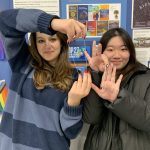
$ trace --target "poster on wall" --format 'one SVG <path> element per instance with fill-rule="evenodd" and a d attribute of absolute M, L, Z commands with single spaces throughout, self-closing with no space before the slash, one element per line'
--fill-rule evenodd
<path fill-rule="evenodd" d="M 135 29 L 137 30 L 133 30 L 133 40 L 136 50 L 136 55 L 138 60 L 145 65 L 149 67 L 150 67 L 150 29 Z"/>
<path fill-rule="evenodd" d="M 34 8 L 35 9 L 40 9 L 50 14 L 57 15 L 59 16 L 59 0 L 13 0 L 13 4 L 14 8 L 21 8 L 30 9 Z"/>
<path fill-rule="evenodd" d="M 1 37 L 0 38 L 0 60 L 4 60 L 5 56 L 4 53 L 4 49 Z"/>
<path fill-rule="evenodd" d="M 85 44 L 87 45 L 84 45 L 80 44 L 82 45 L 76 44 L 78 45 L 72 44 L 74 45 L 70 45 L 69 48 L 69 53 L 68 51 L 69 56 L 69 60 L 73 63 L 83 63 L 87 62 L 87 59 L 84 53 L 85 49 L 87 51 L 90 56 L 91 56 L 91 49 L 92 49 L 91 45 Z"/>
<path fill-rule="evenodd" d="M 119 27 L 120 27 L 121 21 L 121 4 L 119 3 L 114 3 L 112 4 L 70 4 L 66 5 L 66 13 L 67 18 L 71 19 L 75 19 L 85 24 L 87 28 L 87 37 L 93 37 L 98 36 L 98 37 L 103 35 L 106 31 L 112 28 Z"/>
<path fill-rule="evenodd" d="M 150 28 L 150 0 L 133 0 L 132 3 L 133 3 L 132 6 L 132 28 Z"/>

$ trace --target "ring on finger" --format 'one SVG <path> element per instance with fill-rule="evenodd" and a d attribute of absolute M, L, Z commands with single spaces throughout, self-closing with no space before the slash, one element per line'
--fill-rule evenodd
<path fill-rule="evenodd" d="M 109 66 L 109 64 L 106 64 L 106 68 L 110 67 Z"/>
<path fill-rule="evenodd" d="M 76 37 L 76 35 L 74 35 L 73 38 L 74 40 Z"/>
<path fill-rule="evenodd" d="M 100 89 L 103 89 L 103 87 L 104 86 L 100 85 Z"/>

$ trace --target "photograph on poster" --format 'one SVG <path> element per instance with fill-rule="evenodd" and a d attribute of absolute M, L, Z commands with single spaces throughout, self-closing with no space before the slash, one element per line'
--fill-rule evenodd
<path fill-rule="evenodd" d="M 150 67 L 150 29 L 135 29 L 137 30 L 133 30 L 133 40 L 136 50 L 136 55 L 138 60 L 145 65 Z"/>
<path fill-rule="evenodd" d="M 105 21 L 103 20 L 108 21 L 109 19 L 109 4 L 104 4 L 100 5 L 100 11 L 99 9 L 100 15 L 100 20 L 101 20 Z"/>
<path fill-rule="evenodd" d="M 78 5 L 78 14 L 77 12 L 78 16 L 78 21 L 79 19 L 82 23 L 82 20 L 84 22 L 88 20 L 88 5 Z"/>
<path fill-rule="evenodd" d="M 92 4 L 88 5 L 88 20 L 92 20 L 91 21 L 95 20 L 99 20 L 99 16 L 100 18 L 99 13 L 99 5 L 90 5 Z"/>
<path fill-rule="evenodd" d="M 66 7 L 67 15 L 66 13 L 67 18 L 74 19 L 75 19 L 85 24 L 87 28 L 87 37 L 91 37 L 96 36 L 98 37 L 103 35 L 107 30 L 112 28 L 119 27 L 121 23 L 121 4 L 119 3 L 114 3 L 112 4 L 67 4 Z"/>
<path fill-rule="evenodd" d="M 150 48 L 150 29 L 135 29 L 137 30 L 133 30 L 133 40 L 136 48 Z"/>
<path fill-rule="evenodd" d="M 108 29 L 108 21 L 97 21 L 97 34 L 98 36 L 102 36 Z"/>
<path fill-rule="evenodd" d="M 150 1 L 146 0 L 133 0 L 132 3 L 133 3 L 132 6 L 133 6 L 132 11 L 132 28 L 150 28 Z"/>

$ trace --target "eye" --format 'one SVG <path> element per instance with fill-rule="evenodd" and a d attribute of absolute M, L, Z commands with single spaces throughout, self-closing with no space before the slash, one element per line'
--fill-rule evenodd
<path fill-rule="evenodd" d="M 105 51 L 107 51 L 112 52 L 113 50 L 113 48 L 106 48 Z"/>
<path fill-rule="evenodd" d="M 36 41 L 38 42 L 36 43 L 44 43 L 45 41 L 41 39 L 40 39 Z"/>
<path fill-rule="evenodd" d="M 126 47 L 122 47 L 121 50 L 124 51 L 128 51 L 128 48 Z"/>
<path fill-rule="evenodd" d="M 54 42 L 58 39 L 55 38 L 50 38 L 49 41 Z"/>

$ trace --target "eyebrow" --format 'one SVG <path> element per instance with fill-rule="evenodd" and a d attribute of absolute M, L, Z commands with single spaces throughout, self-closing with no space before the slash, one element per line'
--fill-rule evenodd
<path fill-rule="evenodd" d="M 115 47 L 117 46 L 111 45 L 107 45 L 107 47 Z M 126 44 L 122 45 L 119 47 L 127 46 L 125 45 Z"/>
<path fill-rule="evenodd" d="M 59 37 L 54 36 L 50 36 L 47 38 L 51 39 L 53 38 L 57 39 Z M 46 39 L 44 37 L 38 36 L 37 35 L 36 39 Z"/>

